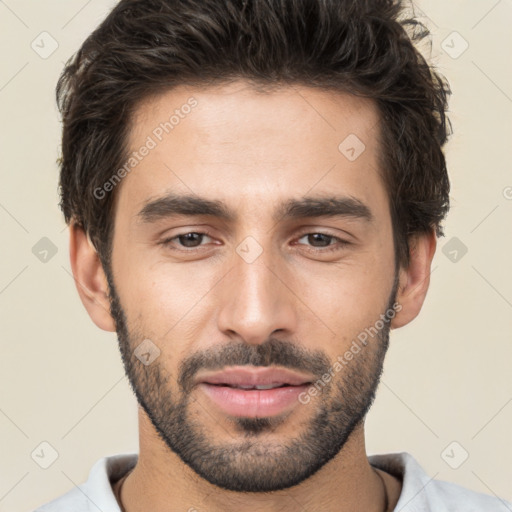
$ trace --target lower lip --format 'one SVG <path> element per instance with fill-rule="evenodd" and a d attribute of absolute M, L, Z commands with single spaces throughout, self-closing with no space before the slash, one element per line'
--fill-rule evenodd
<path fill-rule="evenodd" d="M 199 386 L 211 399 L 214 403 L 228 415 L 248 417 L 265 417 L 278 415 L 286 410 L 291 406 L 298 403 L 298 398 L 300 394 L 308 389 L 308 384 L 297 386 L 288 386 L 265 390 L 246 390 L 224 386 L 219 386 L 202 382 Z"/>

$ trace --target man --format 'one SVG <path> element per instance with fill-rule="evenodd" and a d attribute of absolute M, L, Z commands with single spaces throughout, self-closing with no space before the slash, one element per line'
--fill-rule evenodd
<path fill-rule="evenodd" d="M 139 404 L 140 452 L 99 459 L 83 485 L 37 510 L 41 512 L 96 510 L 133 512 L 330 511 L 354 512 L 507 510 L 504 501 L 430 478 L 408 453 L 366 456 L 363 421 L 375 397 L 392 328 L 404 326 L 417 317 L 427 293 L 431 263 L 448 207 L 449 184 L 442 148 L 447 138 L 447 83 L 431 69 L 415 49 L 406 28 L 421 38 L 417 21 L 402 19 L 399 1 L 311 0 L 122 0 L 84 44 L 62 74 L 57 92 L 64 123 L 61 168 L 61 206 L 70 228 L 70 259 L 81 300 L 98 328 L 117 332 L 124 367 Z"/>

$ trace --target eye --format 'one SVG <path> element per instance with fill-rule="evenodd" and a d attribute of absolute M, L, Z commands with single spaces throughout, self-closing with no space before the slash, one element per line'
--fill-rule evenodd
<path fill-rule="evenodd" d="M 302 235 L 298 240 L 306 238 L 309 243 L 320 243 L 320 246 L 313 247 L 313 251 L 320 252 L 329 252 L 339 250 L 343 247 L 350 244 L 350 243 L 335 236 L 327 233 L 317 232 L 312 233 L 307 233 Z M 337 241 L 338 243 L 333 244 L 329 243 L 332 241 Z M 324 247 L 327 247 L 327 249 L 323 250 Z"/>
<path fill-rule="evenodd" d="M 185 232 L 166 239 L 159 243 L 163 244 L 162 245 L 170 247 L 171 249 L 180 251 L 182 249 L 174 247 L 174 243 L 179 243 L 181 247 L 184 247 L 186 252 L 193 252 L 193 248 L 194 249 L 201 246 L 201 242 L 205 237 L 210 238 L 208 233 L 200 232 Z M 192 249 L 192 251 L 187 251 L 187 249 Z"/>

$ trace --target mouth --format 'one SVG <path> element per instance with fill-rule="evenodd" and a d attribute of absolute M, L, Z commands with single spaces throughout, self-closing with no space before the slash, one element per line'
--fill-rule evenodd
<path fill-rule="evenodd" d="M 287 411 L 300 403 L 298 399 L 299 395 L 311 385 L 313 380 L 312 376 L 274 367 L 251 367 L 228 367 L 220 372 L 205 374 L 201 375 L 198 380 L 199 387 L 209 398 L 215 407 L 227 415 L 242 417 L 268 417 L 277 415 Z"/>
<path fill-rule="evenodd" d="M 270 384 L 254 385 L 256 386 L 250 385 L 237 385 L 226 383 L 212 383 L 206 382 L 206 384 L 210 384 L 214 386 L 227 387 L 236 389 L 251 390 L 264 390 L 280 388 L 284 387 L 293 386 L 290 384 L 282 383 Z"/>
<path fill-rule="evenodd" d="M 298 386 L 311 383 L 314 378 L 312 375 L 301 373 L 284 368 L 271 367 L 237 366 L 225 367 L 222 371 L 204 373 L 198 376 L 197 381 L 209 384 L 240 388 L 245 389 L 268 389 L 283 386 Z"/>

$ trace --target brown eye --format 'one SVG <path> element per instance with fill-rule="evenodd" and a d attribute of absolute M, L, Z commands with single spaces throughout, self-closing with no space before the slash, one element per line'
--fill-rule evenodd
<path fill-rule="evenodd" d="M 306 233 L 301 236 L 299 240 L 306 238 L 308 243 L 312 245 L 312 249 L 321 252 L 328 252 L 341 249 L 344 245 L 349 245 L 349 243 L 333 235 L 327 233 L 317 232 L 311 233 Z M 335 243 L 331 243 L 333 240 Z"/>
<path fill-rule="evenodd" d="M 204 239 L 204 237 L 210 238 L 207 233 L 199 232 L 185 232 L 166 239 L 161 242 L 162 245 L 168 247 L 172 250 L 182 250 L 187 251 L 187 249 L 195 249 L 201 247 L 201 243 Z M 175 245 L 178 244 L 178 247 Z"/>
<path fill-rule="evenodd" d="M 197 242 L 201 242 L 203 239 L 204 234 L 193 232 L 189 233 L 187 233 L 182 235 L 178 235 L 176 238 L 180 243 L 181 244 L 188 248 L 192 247 L 192 248 L 197 246 Z"/>

